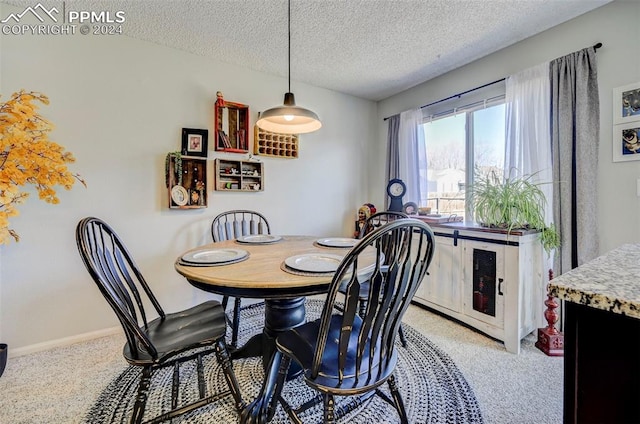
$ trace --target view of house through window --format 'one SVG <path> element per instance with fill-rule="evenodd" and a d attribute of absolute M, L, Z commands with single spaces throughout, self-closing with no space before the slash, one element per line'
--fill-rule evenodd
<path fill-rule="evenodd" d="M 436 119 L 428 119 L 423 125 L 426 156 L 426 169 L 420 169 L 422 182 L 426 180 L 428 197 L 420 200 L 420 206 L 430 206 L 432 213 L 466 215 L 469 211 L 465 199 L 465 187 L 473 182 L 474 174 L 471 170 L 484 175 L 495 171 L 500 179 L 503 175 L 505 143 L 505 111 L 504 102 L 490 107 L 482 106 L 476 109 L 470 109 Z"/>

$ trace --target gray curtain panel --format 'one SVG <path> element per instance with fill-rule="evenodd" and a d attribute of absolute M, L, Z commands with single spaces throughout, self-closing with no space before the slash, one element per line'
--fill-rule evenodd
<path fill-rule="evenodd" d="M 388 118 L 387 152 L 386 165 L 386 181 L 396 178 L 399 178 L 399 138 L 400 114 Z M 387 200 L 386 185 L 385 186 L 384 198 Z"/>
<path fill-rule="evenodd" d="M 555 274 L 560 275 L 598 256 L 597 199 L 596 193 L 599 134 L 599 99 L 595 48 L 590 47 L 550 61 L 551 95 L 551 136 L 553 163 L 554 192 L 553 197 L 554 221 L 560 233 L 562 245 L 554 262 Z"/>

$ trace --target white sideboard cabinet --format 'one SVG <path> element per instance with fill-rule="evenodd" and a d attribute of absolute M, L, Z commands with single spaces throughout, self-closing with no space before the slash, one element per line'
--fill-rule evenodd
<path fill-rule="evenodd" d="M 519 353 L 521 339 L 539 327 L 543 327 L 544 297 L 546 281 L 543 260 L 545 256 L 537 233 L 532 231 L 518 231 L 507 234 L 503 232 L 465 223 L 431 224 L 435 234 L 436 248 L 431 265 L 414 298 L 414 302 L 456 319 L 504 343 L 506 350 L 513 353 Z"/>

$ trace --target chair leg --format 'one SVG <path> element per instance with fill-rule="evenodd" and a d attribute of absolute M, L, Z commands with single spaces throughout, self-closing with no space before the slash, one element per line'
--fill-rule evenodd
<path fill-rule="evenodd" d="M 234 348 L 237 347 L 238 333 L 240 316 L 241 302 L 241 298 L 237 297 L 236 296 L 234 304 L 233 317 L 232 335 L 232 339 L 231 344 Z"/>
<path fill-rule="evenodd" d="M 326 393 L 324 395 L 324 423 L 329 424 L 335 424 L 335 404 L 333 395 Z"/>
<path fill-rule="evenodd" d="M 235 402 L 235 406 L 238 411 L 243 411 L 245 404 L 242 399 L 237 379 L 233 370 L 231 359 L 227 348 L 223 340 L 219 340 L 215 346 L 215 351 L 217 359 L 221 366 L 226 380 Z"/>
<path fill-rule="evenodd" d="M 276 349 L 266 369 L 264 381 L 260 392 L 256 398 L 245 408 L 241 412 L 240 423 L 262 424 L 267 423 L 273 415 L 272 408 L 274 411 L 279 395 L 278 389 L 276 386 L 279 380 L 279 374 L 283 364 L 286 360 L 281 352 Z M 278 392 L 277 396 L 270 397 L 270 394 Z"/>
<path fill-rule="evenodd" d="M 406 348 L 407 346 L 407 342 L 406 338 L 404 334 L 402 325 L 400 325 L 399 330 L 399 335 L 402 346 Z"/>
<path fill-rule="evenodd" d="M 131 424 L 137 424 L 141 423 L 143 418 L 151 380 L 152 368 L 149 366 L 143 368 L 138 388 L 138 392 L 136 398 L 132 415 L 130 421 Z"/>
<path fill-rule="evenodd" d="M 281 395 L 290 366 L 291 360 L 288 356 L 282 355 L 280 351 L 276 351 L 274 354 L 274 361 L 280 360 L 279 366 L 277 367 L 278 371 L 272 398 L 269 405 L 268 420 L 270 421 L 273 417 L 277 408 L 277 402 L 281 399 Z M 298 419 L 294 415 L 293 420 Z M 275 361 L 273 367 L 275 368 L 276 363 Z M 280 357 L 276 357 L 277 354 Z"/>
<path fill-rule="evenodd" d="M 227 305 L 228 305 L 229 296 L 225 295 L 222 298 L 221 303 L 223 311 L 225 311 L 225 318 L 228 326 L 229 326 L 230 329 L 233 321 L 229 319 L 226 314 Z"/>
<path fill-rule="evenodd" d="M 408 420 L 406 412 L 402 398 L 393 375 L 391 375 L 387 381 L 397 410 L 400 417 L 400 422 L 403 424 L 408 424 Z"/>
<path fill-rule="evenodd" d="M 172 401 L 171 406 L 171 410 L 175 410 L 178 406 L 179 395 L 180 375 L 179 370 L 180 372 L 180 365 L 177 360 L 174 364 L 172 384 L 172 392 L 171 397 Z"/>

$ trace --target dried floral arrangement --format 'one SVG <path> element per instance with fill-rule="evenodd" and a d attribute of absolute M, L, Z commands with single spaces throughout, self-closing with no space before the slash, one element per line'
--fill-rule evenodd
<path fill-rule="evenodd" d="M 69 191 L 77 180 L 86 187 L 86 183 L 76 174 L 69 171 L 66 164 L 75 162 L 73 155 L 60 145 L 50 140 L 49 135 L 53 128 L 52 124 L 37 113 L 38 106 L 35 102 L 49 105 L 49 100 L 46 95 L 35 92 L 27 92 L 23 90 L 12 94 L 10 99 L 0 104 L 0 244 L 8 244 L 12 238 L 19 242 L 19 235 L 9 227 L 9 219 L 18 215 L 17 205 L 23 203 L 29 195 L 22 187 L 29 185 L 35 186 L 40 199 L 53 204 L 59 203 L 55 187 L 60 185 Z"/>

